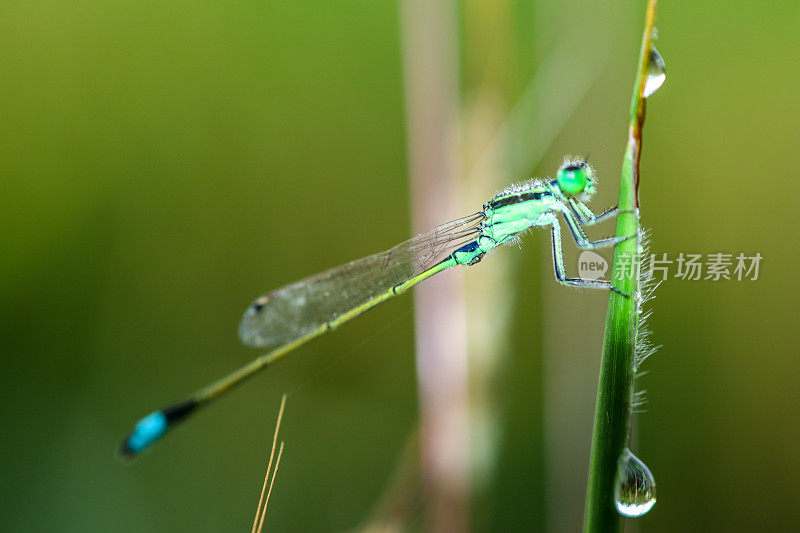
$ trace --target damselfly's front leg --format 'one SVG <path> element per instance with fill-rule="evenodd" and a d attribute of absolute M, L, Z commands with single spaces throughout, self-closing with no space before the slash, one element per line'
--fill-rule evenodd
<path fill-rule="evenodd" d="M 608 289 L 628 298 L 630 296 L 615 288 L 610 281 L 602 280 L 579 278 L 566 278 L 562 246 L 560 224 L 555 214 L 552 214 L 549 221 L 551 229 L 552 251 L 555 276 L 558 282 L 566 285 L 578 287 L 602 289 Z"/>
<path fill-rule="evenodd" d="M 578 220 L 569 208 L 564 207 L 561 211 L 564 217 L 572 235 L 579 248 L 586 250 L 592 250 L 594 249 L 613 246 L 630 239 L 634 236 L 625 236 L 606 238 L 595 241 L 590 241 L 586 236 Z"/>
<path fill-rule="evenodd" d="M 583 226 L 589 226 L 606 220 L 622 213 L 632 213 L 635 211 L 629 210 L 619 210 L 617 206 L 608 209 L 599 214 L 595 215 L 585 204 L 574 198 L 570 198 L 568 201 L 570 210 L 574 213 L 579 222 Z"/>
<path fill-rule="evenodd" d="M 582 226 L 592 225 L 604 221 L 617 215 L 619 211 L 617 206 L 610 208 L 599 214 L 595 215 L 585 204 L 574 198 L 568 200 L 570 209 L 574 214 Z"/>

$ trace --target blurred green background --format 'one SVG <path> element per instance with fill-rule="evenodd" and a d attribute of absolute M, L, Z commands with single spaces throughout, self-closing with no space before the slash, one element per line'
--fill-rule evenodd
<path fill-rule="evenodd" d="M 366 518 L 385 487 L 417 418 L 412 298 L 401 297 L 313 344 L 204 412 L 130 466 L 115 459 L 118 444 L 135 420 L 247 361 L 254 353 L 239 345 L 235 329 L 243 309 L 262 291 L 393 245 L 410 234 L 400 14 L 395 1 L 262 2 L 123 2 L 4 2 L 0 8 L 0 243 L 0 327 L 3 358 L 0 514 L 5 531 L 243 531 L 252 523 L 281 392 L 290 392 L 282 433 L 286 446 L 266 526 L 269 531 L 333 531 L 354 528 Z M 660 351 L 647 364 L 648 413 L 635 417 L 635 450 L 657 477 L 659 500 L 650 514 L 627 525 L 642 531 L 788 530 L 800 520 L 797 492 L 800 475 L 800 372 L 796 266 L 797 123 L 800 113 L 796 2 L 681 2 L 661 2 L 658 46 L 668 65 L 667 84 L 649 102 L 642 167 L 642 215 L 656 253 L 762 253 L 761 275 L 757 281 L 665 281 L 657 292 L 651 324 Z M 581 523 L 606 296 L 564 289 L 553 282 L 546 234 L 539 232 L 490 256 L 475 269 L 491 269 L 495 259 L 513 262 L 514 314 L 494 386 L 499 434 L 487 484 L 474 493 L 473 530 L 575 531 Z M 511 109 L 540 67 L 556 60 L 562 86 L 537 103 L 538 109 L 559 109 L 558 96 L 577 93 L 535 164 L 506 182 L 553 172 L 565 153 L 590 153 L 601 179 L 595 210 L 614 204 L 644 7 L 640 2 L 503 2 L 499 23 L 482 24 L 480 1 L 458 4 L 463 108 L 486 83 L 500 86 L 505 109 Z"/>

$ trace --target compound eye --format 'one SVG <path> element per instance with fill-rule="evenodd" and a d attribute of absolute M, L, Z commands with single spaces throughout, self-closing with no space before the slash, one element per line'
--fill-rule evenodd
<path fill-rule="evenodd" d="M 584 163 L 575 163 L 562 166 L 558 171 L 557 176 L 557 183 L 562 192 L 568 195 L 574 195 L 582 193 L 586 188 L 590 177 L 591 169 Z"/>

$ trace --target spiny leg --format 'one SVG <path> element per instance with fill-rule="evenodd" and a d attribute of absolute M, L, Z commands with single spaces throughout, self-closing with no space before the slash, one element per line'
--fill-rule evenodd
<path fill-rule="evenodd" d="M 596 215 L 582 202 L 574 198 L 568 200 L 570 209 L 574 213 L 580 224 L 585 226 L 595 224 L 616 216 L 619 210 L 617 206 L 612 207 L 601 213 Z"/>
<path fill-rule="evenodd" d="M 551 231 L 552 253 L 554 264 L 554 270 L 555 276 L 558 282 L 566 285 L 578 287 L 602 289 L 608 289 L 626 297 L 630 296 L 614 287 L 610 281 L 579 278 L 566 278 L 561 239 L 561 232 L 560 225 L 556 216 L 552 215 L 550 222 Z"/>
<path fill-rule="evenodd" d="M 586 250 L 590 250 L 600 248 L 613 246 L 619 243 L 628 240 L 634 236 L 621 237 L 623 236 L 600 239 L 596 241 L 590 241 L 586 236 L 578 220 L 569 208 L 564 207 L 561 211 L 566 221 L 571 233 L 579 248 Z"/>
<path fill-rule="evenodd" d="M 584 203 L 574 198 L 569 198 L 569 206 L 571 210 L 576 216 L 581 225 L 584 226 L 592 225 L 603 221 L 623 213 L 635 213 L 631 210 L 619 210 L 617 206 L 608 209 L 599 214 L 595 215 Z"/>

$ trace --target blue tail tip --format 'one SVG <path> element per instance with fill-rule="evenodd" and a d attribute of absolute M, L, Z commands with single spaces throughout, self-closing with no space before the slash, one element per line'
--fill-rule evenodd
<path fill-rule="evenodd" d="M 163 436 L 167 431 L 169 427 L 169 420 L 163 411 L 155 411 L 140 420 L 136 425 L 131 433 L 122 443 L 120 449 L 120 453 L 123 457 L 131 459 L 149 447 Z"/>

